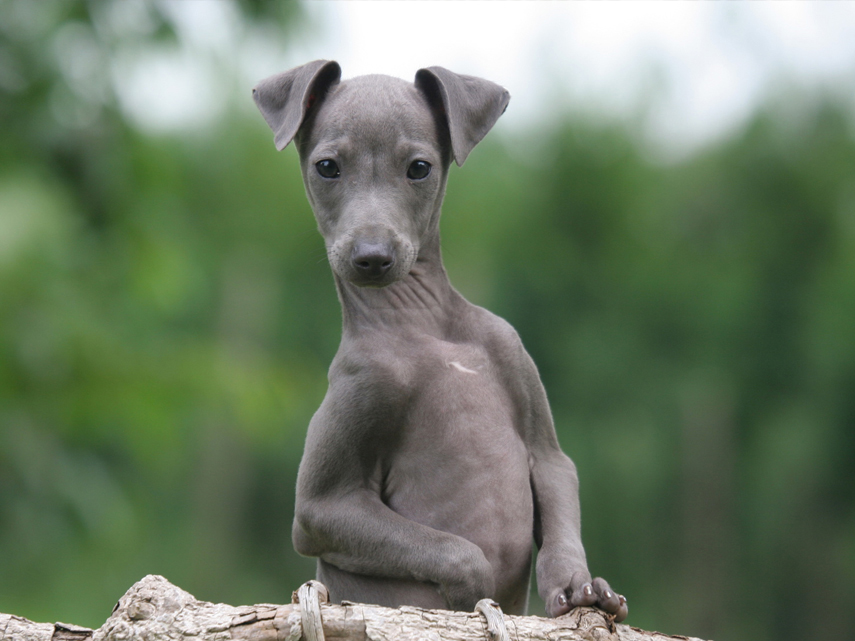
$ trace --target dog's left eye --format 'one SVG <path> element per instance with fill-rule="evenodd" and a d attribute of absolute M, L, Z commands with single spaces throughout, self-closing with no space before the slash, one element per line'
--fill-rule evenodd
<path fill-rule="evenodd" d="M 337 178 L 340 174 L 340 169 L 335 161 L 329 159 L 325 159 L 316 163 L 317 170 L 320 175 L 326 178 Z"/>
<path fill-rule="evenodd" d="M 426 178 L 430 173 L 431 169 L 431 165 L 425 161 L 417 160 L 412 162 L 407 171 L 407 177 L 413 180 L 420 180 Z"/>

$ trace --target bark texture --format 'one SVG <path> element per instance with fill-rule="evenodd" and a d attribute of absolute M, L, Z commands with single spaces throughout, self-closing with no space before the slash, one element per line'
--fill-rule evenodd
<path fill-rule="evenodd" d="M 16 616 L 0 614 L 0 641 L 324 641 L 498 641 L 505 632 L 496 629 L 496 617 L 491 612 L 488 630 L 486 602 L 479 603 L 479 611 L 470 613 L 403 607 L 395 609 L 346 602 L 341 605 L 325 604 L 325 588 L 313 581 L 294 594 L 295 603 L 283 605 L 261 604 L 237 607 L 200 601 L 160 576 L 149 575 L 130 588 L 117 604 L 110 618 L 97 630 L 59 623 L 53 624 L 35 623 Z M 614 623 L 611 617 L 593 608 L 578 608 L 555 620 L 532 616 L 499 616 L 499 628 L 503 618 L 509 641 L 701 641 L 692 637 L 664 635 Z"/>

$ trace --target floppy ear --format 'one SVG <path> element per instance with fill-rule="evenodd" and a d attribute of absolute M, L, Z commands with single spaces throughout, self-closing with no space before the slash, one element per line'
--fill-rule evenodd
<path fill-rule="evenodd" d="M 415 79 L 416 87 L 427 94 L 430 101 L 444 110 L 444 115 L 449 127 L 453 155 L 457 165 L 461 166 L 475 145 L 482 140 L 505 110 L 510 99 L 510 93 L 499 85 L 477 77 L 457 74 L 438 66 L 418 70 Z"/>
<path fill-rule="evenodd" d="M 255 102 L 267 122 L 273 131 L 276 148 L 280 151 L 286 147 L 297 133 L 309 109 L 333 85 L 339 81 L 341 74 L 340 67 L 336 61 L 317 60 L 262 80 L 252 91 Z"/>

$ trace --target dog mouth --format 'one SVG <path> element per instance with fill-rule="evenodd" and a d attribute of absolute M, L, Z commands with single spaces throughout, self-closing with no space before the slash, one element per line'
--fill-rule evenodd
<path fill-rule="evenodd" d="M 395 279 L 372 280 L 356 279 L 349 279 L 350 283 L 358 287 L 366 289 L 382 289 L 393 283 L 400 279 L 395 278 Z"/>
<path fill-rule="evenodd" d="M 385 271 L 379 272 L 367 272 L 364 268 L 356 271 L 352 269 L 343 277 L 352 284 L 364 288 L 383 288 L 399 280 L 397 270 L 393 270 L 390 265 Z"/>
<path fill-rule="evenodd" d="M 367 240 L 356 240 L 344 246 L 338 243 L 328 249 L 328 257 L 333 271 L 341 278 L 356 286 L 366 288 L 383 288 L 401 279 L 410 271 L 417 255 L 417 250 L 409 243 Z"/>

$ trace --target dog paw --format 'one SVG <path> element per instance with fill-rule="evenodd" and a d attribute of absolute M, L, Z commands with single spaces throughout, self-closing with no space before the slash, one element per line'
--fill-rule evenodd
<path fill-rule="evenodd" d="M 478 546 L 471 545 L 460 549 L 455 556 L 455 562 L 449 565 L 452 576 L 447 577 L 440 585 L 440 592 L 444 597 L 449 608 L 453 610 L 472 611 L 479 600 L 483 598 L 490 598 L 494 595 L 495 583 L 492 567 Z"/>
<path fill-rule="evenodd" d="M 626 598 L 612 590 L 608 583 L 602 578 L 596 578 L 591 581 L 587 580 L 590 575 L 584 575 L 578 572 L 565 589 L 556 591 L 547 603 L 547 613 L 553 617 L 561 616 L 576 607 L 583 606 L 596 607 L 615 616 L 615 621 L 620 622 L 624 620 L 629 612 Z"/>

